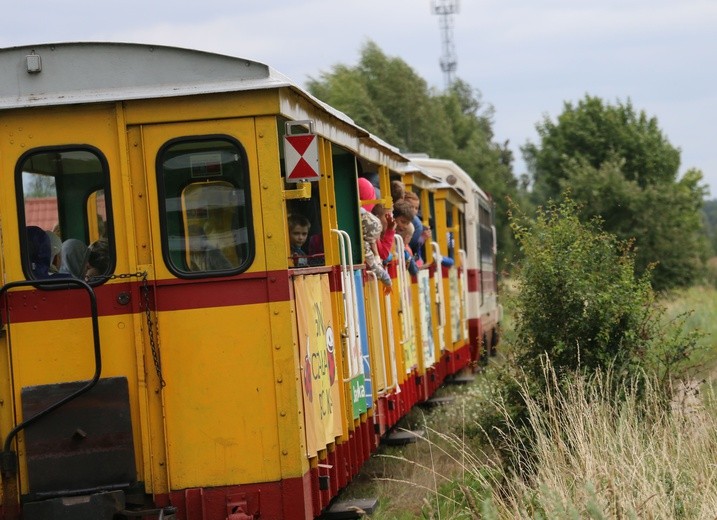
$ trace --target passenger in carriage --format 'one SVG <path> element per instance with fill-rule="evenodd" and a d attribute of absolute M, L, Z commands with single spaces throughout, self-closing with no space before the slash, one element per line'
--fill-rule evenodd
<path fill-rule="evenodd" d="M 61 263 L 61 259 L 60 255 L 62 246 L 62 241 L 58 235 L 51 231 L 46 231 L 47 236 L 50 240 L 51 248 L 51 258 L 49 270 L 50 274 L 58 273 Z"/>
<path fill-rule="evenodd" d="M 189 267 L 191 271 L 196 272 L 224 271 L 233 269 L 233 265 L 220 249 L 210 244 L 206 234 L 201 226 L 197 225 L 191 225 L 188 230 L 189 235 L 190 263 Z"/>
<path fill-rule="evenodd" d="M 288 218 L 288 226 L 290 245 L 291 257 L 294 267 L 304 267 L 308 266 L 308 261 L 307 254 L 303 248 L 307 241 L 309 230 L 311 226 L 309 219 L 302 215 L 298 214 L 291 214 Z"/>
<path fill-rule="evenodd" d="M 30 264 L 30 268 L 33 278 L 38 279 L 50 278 L 51 252 L 51 244 L 50 239 L 46 232 L 39 227 L 35 226 L 28 226 L 26 230 L 28 246 L 28 253 Z"/>
<path fill-rule="evenodd" d="M 371 171 L 367 172 L 363 172 L 359 162 L 359 177 L 368 180 L 372 186 L 374 190 L 374 198 L 381 198 L 380 185 L 379 176 L 377 172 Z"/>
<path fill-rule="evenodd" d="M 76 278 L 82 278 L 84 273 L 85 264 L 88 247 L 81 240 L 70 238 L 62 243 L 60 255 L 60 264 L 59 273 L 70 275 Z"/>
<path fill-rule="evenodd" d="M 107 239 L 99 239 L 91 244 L 88 248 L 86 256 L 84 275 L 85 281 L 92 281 L 92 279 L 108 274 L 110 264 L 109 245 Z"/>
<path fill-rule="evenodd" d="M 392 210 L 387 209 L 381 204 L 376 204 L 371 212 L 381 220 L 382 229 L 381 236 L 377 243 L 377 248 L 380 258 L 384 261 L 390 261 L 395 233 L 395 221 L 393 218 Z"/>
<path fill-rule="evenodd" d="M 390 293 L 392 284 L 390 276 L 386 270 L 382 266 L 376 242 L 379 240 L 382 228 L 380 220 L 375 215 L 370 212 L 375 205 L 370 203 L 359 207 L 364 243 L 364 254 L 367 267 L 371 270 L 382 283 L 386 293 Z M 359 196 L 361 200 L 371 200 L 376 196 L 373 187 L 367 179 L 363 178 L 358 178 Z"/>
<path fill-rule="evenodd" d="M 404 256 L 406 263 L 406 267 L 409 273 L 413 276 L 417 275 L 419 269 L 409 244 L 410 239 L 413 234 L 414 230 L 413 224 L 409 222 L 406 226 L 402 228 L 401 232 L 399 233 L 404 242 Z"/>
<path fill-rule="evenodd" d="M 391 189 L 391 194 L 394 204 L 399 200 L 403 199 L 405 195 L 405 185 L 399 180 L 392 180 L 390 185 Z"/>
<path fill-rule="evenodd" d="M 419 255 L 416 255 L 410 245 L 410 239 L 415 234 L 415 230 L 413 222 L 414 214 L 412 205 L 406 200 L 400 200 L 394 204 L 394 218 L 396 222 L 396 230 L 402 237 L 405 245 L 411 253 L 411 257 L 417 267 L 416 269 L 421 266 L 423 262 Z M 411 231 L 411 235 L 407 235 L 409 228 Z"/>
<path fill-rule="evenodd" d="M 403 199 L 410 203 L 413 213 L 412 223 L 413 223 L 415 229 L 414 234 L 410 242 L 411 249 L 414 251 L 414 254 L 419 256 L 423 260 L 421 253 L 421 249 L 426 241 L 430 241 L 432 236 L 431 228 L 424 226 L 420 217 L 420 200 L 417 194 L 411 191 L 406 191 Z"/>
<path fill-rule="evenodd" d="M 375 204 L 372 203 L 362 206 L 368 211 L 378 218 L 381 223 L 381 233 L 379 238 L 376 243 L 376 247 L 378 255 L 383 261 L 389 258 L 393 244 L 393 239 L 395 232 L 395 223 L 391 214 L 385 208 L 382 204 Z M 362 177 L 358 179 L 359 194 L 360 200 L 375 200 L 377 195 L 375 186 L 366 178 Z"/>

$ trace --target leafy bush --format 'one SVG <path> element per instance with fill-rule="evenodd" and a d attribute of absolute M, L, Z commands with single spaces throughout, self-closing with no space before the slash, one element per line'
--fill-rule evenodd
<path fill-rule="evenodd" d="M 634 255 L 628 243 L 619 241 L 612 235 L 600 229 L 600 219 L 584 222 L 579 217 L 580 207 L 566 195 L 560 203 L 551 203 L 547 209 L 539 209 L 534 219 L 511 214 L 511 225 L 522 251 L 523 259 L 516 272 L 518 287 L 515 303 L 516 336 L 514 345 L 517 364 L 531 381 L 541 381 L 546 357 L 558 373 L 578 371 L 590 372 L 609 368 L 622 377 L 647 371 L 656 373 L 662 379 L 678 374 L 697 346 L 698 333 L 685 331 L 684 320 L 664 321 L 664 310 L 657 306 L 650 282 L 650 270 L 636 279 Z"/>

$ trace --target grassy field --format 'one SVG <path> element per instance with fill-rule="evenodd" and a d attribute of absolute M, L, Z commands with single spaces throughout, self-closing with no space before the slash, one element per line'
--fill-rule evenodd
<path fill-rule="evenodd" d="M 496 397 L 496 366 L 507 359 L 500 355 L 470 385 L 440 388 L 439 395 L 455 395 L 453 403 L 436 409 L 412 411 L 401 426 L 426 431 L 426 440 L 400 448 L 381 448 L 341 497 L 378 497 L 380 506 L 370 518 L 377 520 L 505 518 L 714 518 L 717 510 L 717 488 L 714 463 L 717 458 L 717 417 L 712 397 L 712 385 L 703 386 L 699 395 L 691 387 L 679 392 L 684 398 L 667 411 L 654 399 L 637 400 L 629 396 L 625 401 L 614 402 L 600 377 L 576 382 L 569 392 L 554 391 L 555 401 L 547 413 L 539 414 L 533 405 L 531 420 L 536 441 L 535 457 L 523 461 L 532 476 L 530 482 L 504 471 L 491 447 L 476 444 L 477 415 L 483 406 L 501 407 Z M 712 382 L 717 371 L 717 290 L 709 287 L 698 287 L 668 294 L 661 299 L 669 318 L 684 317 L 688 327 L 703 330 L 699 377 Z M 504 350 L 509 350 L 511 334 L 509 307 L 504 333 Z"/>

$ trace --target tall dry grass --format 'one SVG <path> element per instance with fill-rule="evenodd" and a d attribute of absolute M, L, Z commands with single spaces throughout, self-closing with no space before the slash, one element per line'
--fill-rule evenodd
<path fill-rule="evenodd" d="M 712 387 L 717 370 L 717 290 L 706 285 L 670 293 L 660 300 L 666 307 L 668 320 L 690 311 L 686 328 L 704 330 L 704 369 L 698 375 L 708 381 L 698 392 L 682 388 L 674 392 L 679 398 L 667 406 L 660 385 L 649 381 L 639 392 L 628 384 L 621 393 L 608 383 L 607 376 L 597 375 L 559 387 L 552 376 L 547 378 L 549 400 L 539 402 L 523 389 L 529 408 L 529 433 L 535 441 L 529 448 L 520 442 L 526 436 L 514 425 L 503 432 L 502 440 L 519 462 L 520 472 L 510 472 L 492 447 L 478 444 L 479 415 L 488 407 L 502 409 L 507 420 L 510 416 L 501 396 L 494 363 L 470 386 L 447 389 L 456 396 L 454 404 L 414 417 L 409 427 L 427 430 L 428 441 L 402 449 L 383 450 L 384 457 L 372 461 L 370 477 L 373 494 L 380 496 L 380 505 L 372 520 L 421 519 L 604 518 L 692 519 L 717 518 L 717 414 Z M 510 344 L 512 329 L 506 326 L 503 337 Z M 499 354 L 496 364 L 512 362 Z"/>
<path fill-rule="evenodd" d="M 505 442 L 517 463 L 517 471 L 510 471 L 486 451 L 475 453 L 467 450 L 459 436 L 433 432 L 442 442 L 441 452 L 451 457 L 461 476 L 438 475 L 443 484 L 436 486 L 423 513 L 425 517 L 446 519 L 479 518 L 612 519 L 616 518 L 655 519 L 714 519 L 717 515 L 717 415 L 710 402 L 690 388 L 675 391 L 680 398 L 666 404 L 660 385 L 648 381 L 640 387 L 625 385 L 619 389 L 613 387 L 610 376 L 598 374 L 589 379 L 579 377 L 567 385 L 559 384 L 548 370 L 546 397 L 539 402 L 530 395 L 524 394 L 528 407 L 528 436 L 532 439 L 529 448 L 519 440 L 526 438 L 526 433 L 513 423 L 503 433 Z"/>

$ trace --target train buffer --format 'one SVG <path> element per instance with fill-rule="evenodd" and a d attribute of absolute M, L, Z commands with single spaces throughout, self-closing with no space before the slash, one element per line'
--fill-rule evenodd
<path fill-rule="evenodd" d="M 319 518 L 319 520 L 351 520 L 364 517 L 373 513 L 378 503 L 378 498 L 358 498 L 356 499 L 348 499 L 336 502 L 329 507 Z"/>

